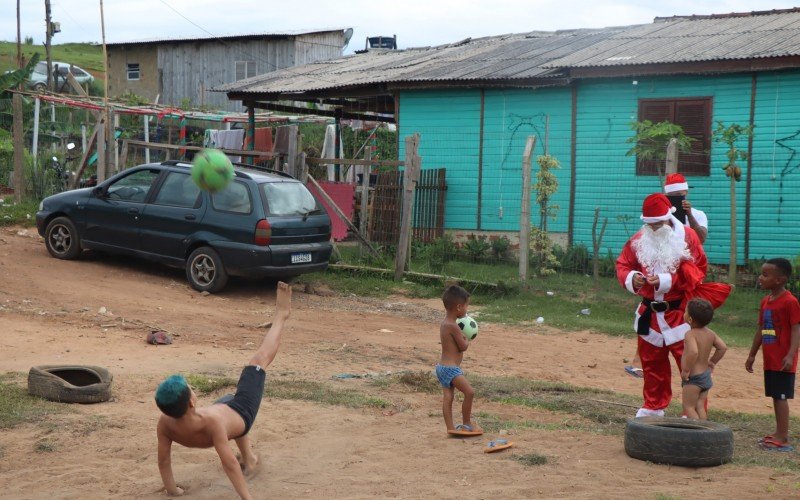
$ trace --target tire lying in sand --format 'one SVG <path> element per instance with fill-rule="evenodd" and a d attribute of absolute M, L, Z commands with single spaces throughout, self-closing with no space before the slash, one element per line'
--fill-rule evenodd
<path fill-rule="evenodd" d="M 111 385 L 113 377 L 105 368 L 94 366 L 66 365 L 45 365 L 32 367 L 28 375 L 28 393 L 52 401 L 68 403 L 97 403 L 107 401 L 111 398 Z"/>
<path fill-rule="evenodd" d="M 633 458 L 657 463 L 691 467 L 717 466 L 728 462 L 733 458 L 734 443 L 732 430 L 723 424 L 707 421 L 669 417 L 643 417 L 629 420 L 626 426 L 624 444 L 626 453 Z"/>

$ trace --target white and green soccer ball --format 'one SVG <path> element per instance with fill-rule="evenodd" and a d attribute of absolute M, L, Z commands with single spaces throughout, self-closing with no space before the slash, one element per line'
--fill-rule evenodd
<path fill-rule="evenodd" d="M 469 316 L 465 316 L 457 319 L 456 323 L 459 328 L 464 336 L 469 340 L 473 340 L 477 336 L 478 332 L 478 325 L 476 321 Z"/>

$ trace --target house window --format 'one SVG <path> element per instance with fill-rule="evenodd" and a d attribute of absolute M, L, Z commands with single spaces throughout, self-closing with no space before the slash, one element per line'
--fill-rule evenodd
<path fill-rule="evenodd" d="M 236 81 L 251 77 L 256 76 L 256 61 L 235 61 L 235 67 Z"/>
<path fill-rule="evenodd" d="M 653 99 L 639 99 L 639 121 L 649 120 L 654 123 L 666 121 L 681 126 L 685 134 L 694 139 L 689 152 L 678 152 L 678 171 L 684 175 L 705 176 L 710 175 L 711 126 L 712 106 L 712 97 L 702 97 L 700 98 Z M 637 160 L 637 175 L 657 175 L 658 171 L 655 161 L 649 161 Z"/>
<path fill-rule="evenodd" d="M 127 80 L 140 80 L 140 67 L 139 63 L 127 63 Z"/>

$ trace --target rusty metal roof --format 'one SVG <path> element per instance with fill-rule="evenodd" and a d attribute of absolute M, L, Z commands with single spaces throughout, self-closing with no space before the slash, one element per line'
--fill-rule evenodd
<path fill-rule="evenodd" d="M 599 43 L 610 35 L 620 32 L 622 28 L 605 28 L 550 32 L 534 32 L 469 39 L 446 45 L 398 50 L 372 49 L 367 52 L 275 71 L 216 87 L 214 91 L 267 94 L 290 94 L 377 84 L 388 84 L 410 82 L 484 81 L 489 80 L 506 81 L 525 80 L 563 76 L 561 72 L 546 68 L 543 64 Z"/>
<path fill-rule="evenodd" d="M 168 43 L 199 42 L 202 41 L 213 41 L 217 40 L 224 41 L 242 40 L 273 39 L 292 37 L 310 34 L 334 32 L 342 32 L 347 28 L 331 28 L 329 29 L 303 30 L 288 30 L 272 32 L 215 35 L 201 36 L 189 36 L 165 38 L 159 38 L 135 40 L 108 42 L 107 46 L 138 45 Z"/>
<path fill-rule="evenodd" d="M 666 18 L 656 18 L 654 23 L 629 27 L 591 46 L 581 49 L 545 65 L 550 68 L 608 67 L 613 66 L 697 62 L 770 58 L 800 55 L 800 9 L 781 10 L 701 16 L 678 16 Z"/>

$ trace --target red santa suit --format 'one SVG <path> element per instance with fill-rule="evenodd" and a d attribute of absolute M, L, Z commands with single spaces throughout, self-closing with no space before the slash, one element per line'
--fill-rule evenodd
<path fill-rule="evenodd" d="M 645 403 L 636 416 L 663 415 L 663 411 L 669 404 L 672 396 L 669 352 L 673 355 L 679 370 L 684 345 L 683 340 L 690 327 L 684 320 L 684 312 L 688 298 L 699 295 L 699 289 L 707 271 L 707 259 L 701 244 L 695 232 L 672 216 L 674 209 L 665 195 L 657 193 L 647 197 L 643 205 L 642 219 L 646 224 L 668 220 L 671 225 L 671 238 L 676 249 L 683 249 L 683 253 L 669 262 L 642 263 L 644 254 L 636 243 L 650 227 L 644 227 L 626 243 L 616 263 L 617 278 L 624 288 L 643 298 L 635 313 L 634 329 L 639 335 L 638 342 L 644 377 L 643 397 Z M 654 285 L 647 283 L 638 288 L 634 287 L 633 278 L 638 274 L 645 278 L 658 276 L 658 283 Z M 713 297 L 712 304 L 719 305 L 727 296 L 726 292 L 724 297 Z"/>

